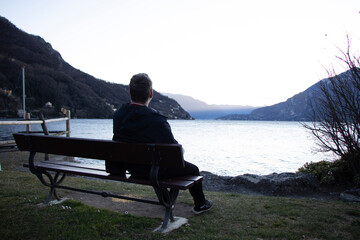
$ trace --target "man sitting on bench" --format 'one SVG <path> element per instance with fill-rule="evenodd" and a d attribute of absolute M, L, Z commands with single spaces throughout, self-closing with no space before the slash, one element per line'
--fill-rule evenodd
<path fill-rule="evenodd" d="M 125 104 L 115 112 L 113 119 L 113 140 L 117 141 L 133 143 L 151 143 L 174 144 L 178 143 L 174 138 L 169 124 L 165 116 L 160 114 L 155 110 L 148 107 L 153 95 L 152 82 L 148 75 L 144 73 L 133 75 L 129 85 L 130 91 L 131 103 Z M 212 200 L 205 200 L 201 181 L 188 189 L 194 200 L 194 206 L 192 210 L 194 214 L 199 214 L 209 210 L 212 206 Z M 158 174 L 159 178 L 167 178 L 191 175 L 199 176 L 200 174 L 197 166 L 189 162 L 185 161 L 185 167 L 181 169 L 177 168 L 164 168 L 160 167 Z M 140 177 L 148 177 L 150 169 L 150 167 L 140 167 L 137 165 L 128 165 L 127 163 L 126 168 L 130 174 Z M 116 162 L 106 162 L 106 171 L 113 174 L 121 174 L 123 170 L 123 166 L 117 165 Z"/>

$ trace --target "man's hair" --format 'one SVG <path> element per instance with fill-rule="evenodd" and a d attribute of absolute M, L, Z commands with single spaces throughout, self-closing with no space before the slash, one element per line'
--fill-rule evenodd
<path fill-rule="evenodd" d="M 152 89 L 152 82 L 148 75 L 145 73 L 141 73 L 134 75 L 131 79 L 129 84 L 131 100 L 134 102 L 145 103 L 148 99 L 151 93 Z"/>

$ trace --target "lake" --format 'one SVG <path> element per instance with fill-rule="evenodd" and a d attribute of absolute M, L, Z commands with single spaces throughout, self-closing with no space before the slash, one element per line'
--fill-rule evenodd
<path fill-rule="evenodd" d="M 311 161 L 315 162 L 323 160 L 330 160 L 334 159 L 333 154 L 318 152 L 318 147 L 313 137 L 300 123 L 296 122 L 258 121 L 230 121 L 208 120 L 194 120 L 190 121 L 180 120 L 169 120 L 175 139 L 182 145 L 185 150 L 185 159 L 197 165 L 201 171 L 208 171 L 219 175 L 230 176 L 235 176 L 246 173 L 263 175 L 273 173 L 290 172 L 294 172 L 306 163 Z M 112 139 L 112 119 L 71 119 L 71 137 L 78 137 L 104 139 Z M 4 139 L 11 135 L 13 132 L 25 130 L 25 126 L 0 126 L 0 138 Z M 65 130 L 65 122 L 48 123 L 48 130 Z M 41 130 L 40 125 L 32 125 L 32 130 Z M 98 161 L 79 159 L 82 161 L 98 164 Z"/>

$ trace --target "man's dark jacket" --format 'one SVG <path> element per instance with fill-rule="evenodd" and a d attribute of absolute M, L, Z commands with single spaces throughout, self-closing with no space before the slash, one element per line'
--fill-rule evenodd
<path fill-rule="evenodd" d="M 121 108 L 116 111 L 113 118 L 113 140 L 130 143 L 156 143 L 177 144 L 178 142 L 174 138 L 169 124 L 166 117 L 162 115 L 155 110 L 146 106 L 129 104 L 124 104 Z M 106 161 L 106 171 L 115 174 L 124 174 L 124 168 L 134 175 L 141 176 L 147 176 L 149 172 L 149 168 L 146 168 L 135 165 L 127 165 L 125 166 L 115 162 Z"/>

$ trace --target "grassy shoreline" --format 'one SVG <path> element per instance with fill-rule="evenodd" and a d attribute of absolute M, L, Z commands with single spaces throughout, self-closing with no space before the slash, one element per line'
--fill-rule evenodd
<path fill-rule="evenodd" d="M 329 201 L 309 199 L 299 199 L 280 197 L 254 196 L 232 193 L 206 192 L 207 196 L 214 201 L 214 209 L 202 215 L 189 218 L 189 224 L 167 235 L 152 233 L 151 231 L 159 225 L 161 219 L 127 215 L 107 210 L 90 207 L 75 201 L 68 201 L 60 205 L 39 208 L 37 204 L 43 202 L 48 193 L 48 189 L 40 183 L 35 176 L 27 172 L 19 171 L 23 162 L 27 160 L 27 153 L 14 152 L 10 153 L 0 153 L 0 162 L 3 169 L 0 173 L 0 239 L 7 239 L 357 239 L 360 234 L 360 204 L 337 201 Z M 124 183 L 115 183 L 74 177 L 70 177 L 65 180 L 76 186 L 84 186 L 96 189 L 104 189 L 117 192 Z M 146 197 L 154 195 L 151 188 L 139 186 L 129 188 L 129 194 Z M 192 202 L 190 194 L 181 190 L 178 201 L 189 204 Z M 63 209 L 62 205 L 69 207 Z"/>

